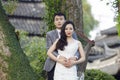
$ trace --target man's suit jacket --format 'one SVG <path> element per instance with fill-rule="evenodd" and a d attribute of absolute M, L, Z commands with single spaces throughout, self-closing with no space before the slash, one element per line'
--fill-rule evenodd
<path fill-rule="evenodd" d="M 46 38 L 46 43 L 47 41 L 46 49 L 48 50 L 50 47 L 56 40 L 56 39 L 60 38 L 58 36 L 58 31 L 56 29 L 48 32 L 47 31 Z M 51 59 L 52 58 L 47 57 L 44 67 L 44 70 L 48 72 L 51 71 L 54 66 L 56 62 Z M 57 57 L 58 54 L 57 51 L 54 51 L 53 54 Z M 77 39 L 77 36 L 74 32 L 73 37 L 75 39 Z M 77 51 L 75 57 L 76 55 L 79 59 L 79 53 Z"/>

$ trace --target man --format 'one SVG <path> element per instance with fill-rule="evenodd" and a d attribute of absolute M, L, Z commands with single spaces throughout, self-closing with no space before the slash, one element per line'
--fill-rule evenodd
<path fill-rule="evenodd" d="M 54 22 L 56 29 L 51 31 L 47 32 L 46 36 L 46 40 L 47 44 L 46 42 L 47 46 L 46 45 L 47 51 L 50 47 L 55 41 L 57 39 L 60 37 L 60 34 L 59 34 L 61 30 L 62 25 L 63 25 L 66 20 L 66 16 L 62 13 L 58 13 L 54 14 Z M 47 71 L 48 80 L 53 80 L 54 73 L 55 63 L 57 63 L 48 57 L 46 60 L 44 67 L 44 70 Z M 71 63 L 69 62 L 70 63 L 66 62 L 66 58 L 62 56 L 61 56 L 56 52 L 58 51 L 54 51 L 53 54 L 58 58 L 59 58 L 64 66 L 69 67 L 71 66 Z M 76 53 L 75 57 L 70 58 L 76 60 L 76 58 L 79 58 L 79 53 Z M 77 38 L 76 34 L 75 33 L 73 36 L 76 40 Z"/>

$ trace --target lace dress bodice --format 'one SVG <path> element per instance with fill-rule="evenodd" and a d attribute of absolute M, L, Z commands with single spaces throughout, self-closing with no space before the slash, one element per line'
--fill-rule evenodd
<path fill-rule="evenodd" d="M 69 68 L 65 67 L 61 64 L 57 62 L 55 68 L 54 76 L 54 80 L 77 80 L 77 70 L 76 65 L 73 66 Z M 68 44 L 68 45 L 64 47 L 66 48 L 62 51 L 63 50 L 58 50 L 59 55 L 63 56 L 69 59 L 70 57 L 74 57 L 76 52 L 77 52 L 78 48 L 78 41 L 76 40 L 73 41 L 75 42 Z"/>

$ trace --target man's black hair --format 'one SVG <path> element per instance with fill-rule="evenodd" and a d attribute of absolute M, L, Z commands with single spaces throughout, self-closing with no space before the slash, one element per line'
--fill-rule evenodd
<path fill-rule="evenodd" d="M 54 14 L 54 18 L 52 19 L 55 19 L 55 16 L 64 16 L 65 21 L 66 19 L 66 15 L 61 12 L 56 13 Z"/>

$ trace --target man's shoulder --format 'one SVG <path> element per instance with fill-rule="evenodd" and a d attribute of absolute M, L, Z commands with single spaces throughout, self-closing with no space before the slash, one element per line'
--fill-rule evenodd
<path fill-rule="evenodd" d="M 55 28 L 54 30 L 48 31 L 47 34 L 51 34 L 55 32 L 56 30 Z"/>

